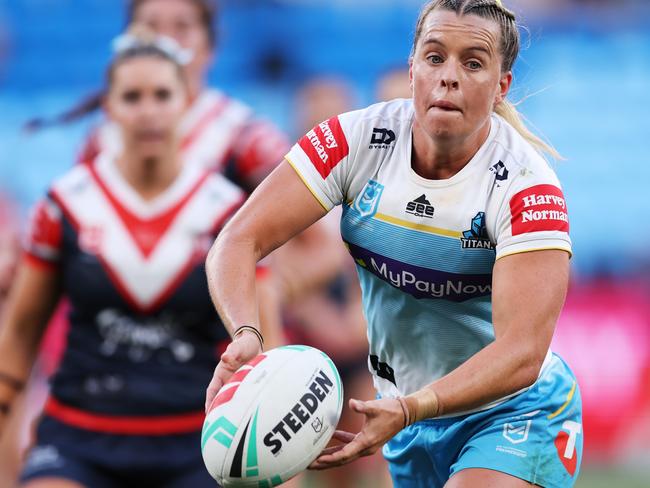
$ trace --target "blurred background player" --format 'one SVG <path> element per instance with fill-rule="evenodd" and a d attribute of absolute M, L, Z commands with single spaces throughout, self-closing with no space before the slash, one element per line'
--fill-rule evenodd
<path fill-rule="evenodd" d="M 398 98 L 411 98 L 412 94 L 409 77 L 408 66 L 398 67 L 388 70 L 381 74 L 377 81 L 375 89 L 375 96 L 377 101 L 389 101 Z"/>
<path fill-rule="evenodd" d="M 181 137 L 178 130 L 189 97 L 180 46 L 144 31 L 120 37 L 119 49 L 107 72 L 106 113 L 119 128 L 123 142 L 120 153 L 102 153 L 91 165 L 78 165 L 54 183 L 34 212 L 24 260 L 20 266 L 6 309 L 0 334 L 0 404 L 6 412 L 27 380 L 44 326 L 62 294 L 70 300 L 70 330 L 62 361 L 52 380 L 51 394 L 22 474 L 24 487 L 164 486 L 168 487 L 215 486 L 203 465 L 199 445 L 202 424 L 203 382 L 208 380 L 219 355 L 219 347 L 230 339 L 212 309 L 205 280 L 203 261 L 207 249 L 225 221 L 242 202 L 246 194 L 220 175 L 190 162 L 179 149 Z"/>
<path fill-rule="evenodd" d="M 179 127 L 181 138 L 181 150 L 187 159 L 201 166 L 224 174 L 232 181 L 249 191 L 253 189 L 280 161 L 288 145 L 286 137 L 271 123 L 255 117 L 251 108 L 239 101 L 206 84 L 207 72 L 213 60 L 218 43 L 216 2 L 208 0 L 132 0 L 128 5 L 128 22 L 146 25 L 156 33 L 175 39 L 191 56 L 191 60 L 185 67 L 189 91 L 189 105 Z M 81 162 L 90 162 L 102 151 L 117 152 L 121 145 L 121 138 L 115 125 L 108 122 L 93 131 L 80 157 Z"/>

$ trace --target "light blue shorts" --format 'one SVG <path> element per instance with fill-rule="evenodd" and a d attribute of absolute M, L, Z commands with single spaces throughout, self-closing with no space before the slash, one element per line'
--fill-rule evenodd
<path fill-rule="evenodd" d="M 575 376 L 559 356 L 553 355 L 552 360 L 536 383 L 528 390 L 492 409 L 472 414 L 450 418 L 425 420 L 412 425 L 399 433 L 384 446 L 383 453 L 388 462 L 394 485 L 400 488 L 425 488 L 442 487 L 451 476 L 461 470 L 469 468 L 485 468 L 506 473 L 546 488 L 565 488 L 573 486 L 578 475 L 581 462 L 583 445 L 581 398 Z"/>

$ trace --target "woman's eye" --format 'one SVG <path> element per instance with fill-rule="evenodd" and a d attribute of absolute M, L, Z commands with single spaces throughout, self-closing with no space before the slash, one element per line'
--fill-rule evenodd
<path fill-rule="evenodd" d="M 155 95 L 156 99 L 160 101 L 168 101 L 171 96 L 171 91 L 167 89 L 160 89 L 156 90 Z"/>
<path fill-rule="evenodd" d="M 481 69 L 482 67 L 481 63 L 480 63 L 477 61 L 471 61 L 467 63 L 467 65 L 470 69 L 475 70 Z"/>
<path fill-rule="evenodd" d="M 431 63 L 435 64 L 439 64 L 443 62 L 443 60 L 441 56 L 437 55 L 431 55 L 427 58 Z"/>
<path fill-rule="evenodd" d="M 126 91 L 122 96 L 123 101 L 130 104 L 133 104 L 138 102 L 141 96 L 139 91 Z"/>

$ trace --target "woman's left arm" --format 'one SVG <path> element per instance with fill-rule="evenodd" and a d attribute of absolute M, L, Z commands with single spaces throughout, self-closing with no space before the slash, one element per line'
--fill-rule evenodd
<path fill-rule="evenodd" d="M 528 387 L 536 381 L 551 341 L 555 326 L 566 296 L 569 276 L 569 253 L 561 250 L 542 250 L 506 256 L 496 262 L 493 272 L 492 307 L 495 341 L 474 355 L 453 371 L 424 388 L 402 399 L 384 399 L 367 402 L 351 401 L 351 408 L 367 416 L 363 430 L 355 436 L 340 432 L 336 438 L 348 443 L 326 452 L 313 463 L 312 468 L 322 469 L 344 464 L 364 455 L 373 453 L 406 425 L 425 418 L 471 410 Z"/>
<path fill-rule="evenodd" d="M 496 262 L 493 273 L 492 310 L 495 341 L 473 356 L 455 370 L 431 384 L 428 388 L 434 391 L 439 401 L 438 411 L 429 416 L 455 413 L 475 408 L 518 391 L 533 384 L 536 380 L 551 342 L 556 323 L 565 300 L 569 277 L 569 253 L 561 250 L 543 250 L 505 256 Z"/>

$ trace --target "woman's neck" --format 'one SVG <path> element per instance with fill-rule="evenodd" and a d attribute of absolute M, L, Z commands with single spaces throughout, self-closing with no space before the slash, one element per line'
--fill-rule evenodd
<path fill-rule="evenodd" d="M 411 164 L 414 171 L 423 178 L 434 180 L 448 179 L 452 177 L 464 168 L 477 152 L 487 139 L 490 131 L 490 120 L 486 125 L 475 132 L 462 141 L 451 139 L 433 139 L 419 124 L 416 119 L 413 124 L 413 142 Z"/>
<path fill-rule="evenodd" d="M 131 155 L 126 151 L 117 161 L 117 167 L 125 179 L 140 196 L 145 200 L 152 200 L 169 188 L 179 175 L 181 170 L 181 160 L 177 153 L 173 152 L 168 156 L 156 158 L 143 158 Z"/>

